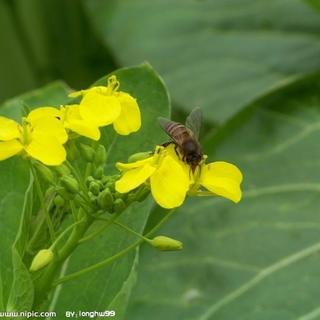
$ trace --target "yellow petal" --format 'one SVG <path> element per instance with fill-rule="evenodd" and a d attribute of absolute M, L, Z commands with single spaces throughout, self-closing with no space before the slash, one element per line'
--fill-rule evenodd
<path fill-rule="evenodd" d="M 125 135 L 135 132 L 139 130 L 141 126 L 141 116 L 139 107 L 136 101 L 133 97 L 128 94 L 123 92 L 119 92 L 117 96 L 120 102 L 121 106 L 121 112 L 118 118 L 114 121 L 113 125 L 115 130 L 118 134 Z"/>
<path fill-rule="evenodd" d="M 20 136 L 19 125 L 18 123 L 11 119 L 0 116 L 0 140 L 5 141 L 7 141 L 15 139 L 19 137 Z"/>
<path fill-rule="evenodd" d="M 64 144 L 68 139 L 68 135 L 63 125 L 63 123 L 55 118 L 51 117 L 43 117 L 38 120 L 34 121 L 36 123 L 30 122 L 33 128 L 32 137 L 40 136 L 42 135 L 55 137 L 61 144 Z"/>
<path fill-rule="evenodd" d="M 22 144 L 17 140 L 12 140 L 10 141 L 0 142 L 0 160 L 4 160 L 9 158 L 15 155 L 20 152 L 23 148 Z"/>
<path fill-rule="evenodd" d="M 140 185 L 144 183 L 155 171 L 155 167 L 152 166 L 148 164 L 144 164 L 146 165 L 139 167 L 126 171 L 118 181 L 116 181 L 115 186 L 116 191 L 122 193 L 126 193 L 136 188 Z"/>
<path fill-rule="evenodd" d="M 78 105 L 70 105 L 72 106 L 67 106 L 65 110 L 65 119 L 64 126 L 69 129 L 81 135 L 97 141 L 98 140 L 100 139 L 100 131 L 98 127 L 91 124 L 86 121 L 81 117 L 79 107 Z"/>
<path fill-rule="evenodd" d="M 119 116 L 121 111 L 121 106 L 119 101 L 116 97 L 104 95 L 99 93 L 95 91 L 91 91 L 84 96 L 80 104 L 80 113 L 82 118 L 93 125 L 98 126 L 105 126 L 110 124 L 116 120 Z"/>
<path fill-rule="evenodd" d="M 180 206 L 183 202 L 186 196 L 186 194 L 189 188 L 189 179 L 188 175 L 179 162 L 175 159 L 170 156 L 165 156 L 159 167 L 151 177 L 150 179 L 151 187 L 151 191 L 154 198 L 157 203 L 161 206 L 165 208 L 172 208 Z"/>
<path fill-rule="evenodd" d="M 56 138 L 46 134 L 34 136 L 31 142 L 25 149 L 28 154 L 32 157 L 38 160 L 47 165 L 57 166 L 61 164 L 65 161 L 66 157 L 66 152 L 61 142 Z"/>
<path fill-rule="evenodd" d="M 52 107 L 41 107 L 33 110 L 28 114 L 27 118 L 28 122 L 32 123 L 33 126 L 42 121 L 40 120 L 45 117 L 48 118 L 56 118 L 56 119 L 60 117 L 60 110 L 56 108 Z"/>
<path fill-rule="evenodd" d="M 136 168 L 143 166 L 147 164 L 152 164 L 154 156 L 152 156 L 145 159 L 141 160 L 140 160 L 133 162 L 129 163 L 125 163 L 117 162 L 116 164 L 116 168 L 121 171 L 124 171 Z"/>
<path fill-rule="evenodd" d="M 231 200 L 237 203 L 240 201 L 242 193 L 241 192 L 240 185 L 242 181 L 242 175 L 239 169 L 235 165 L 225 162 L 220 161 L 218 162 L 214 162 L 207 165 L 202 166 L 200 176 L 200 184 L 206 188 L 210 191 L 216 194 Z"/>

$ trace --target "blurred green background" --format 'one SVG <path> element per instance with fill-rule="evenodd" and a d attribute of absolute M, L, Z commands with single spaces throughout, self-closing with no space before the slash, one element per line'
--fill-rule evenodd
<path fill-rule="evenodd" d="M 143 248 L 140 261 L 138 285 L 133 293 L 126 319 L 184 319 L 208 320 L 213 319 L 298 319 L 303 320 L 320 319 L 319 211 L 320 169 L 318 164 L 320 133 L 320 0 L 310 0 L 103 0 L 64 1 L 60 0 L 0 0 L 0 97 L 1 101 L 59 79 L 76 89 L 88 86 L 98 78 L 119 67 L 134 65 L 147 60 L 164 79 L 172 98 L 172 114 L 174 119 L 182 121 L 193 107 L 200 106 L 203 110 L 205 122 L 201 140 L 210 160 L 224 160 L 236 163 L 244 173 L 244 198 L 238 206 L 218 199 L 190 199 L 162 232 L 184 241 L 185 249 L 180 253 L 156 253 L 148 248 Z M 150 226 L 162 212 L 155 209 L 149 222 Z"/>

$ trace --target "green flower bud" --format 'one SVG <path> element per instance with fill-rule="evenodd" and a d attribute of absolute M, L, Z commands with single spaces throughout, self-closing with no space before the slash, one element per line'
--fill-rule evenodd
<path fill-rule="evenodd" d="M 89 191 L 90 191 L 96 196 L 98 196 L 100 192 L 100 184 L 98 182 L 94 181 L 92 181 L 89 186 Z"/>
<path fill-rule="evenodd" d="M 32 262 L 29 270 L 32 272 L 34 272 L 41 269 L 47 265 L 53 260 L 54 256 L 54 255 L 51 249 L 41 249 L 34 258 Z"/>
<path fill-rule="evenodd" d="M 183 247 L 183 243 L 177 240 L 164 236 L 158 236 L 148 242 L 151 245 L 155 248 L 162 251 L 174 251 L 181 250 Z"/>
<path fill-rule="evenodd" d="M 113 198 L 112 194 L 108 188 L 104 190 L 98 195 L 97 202 L 100 208 L 103 209 L 110 211 L 111 211 L 113 203 Z"/>
<path fill-rule="evenodd" d="M 88 193 L 88 196 L 92 204 L 96 204 L 97 200 L 97 196 L 95 196 L 90 190 Z"/>
<path fill-rule="evenodd" d="M 74 198 L 74 194 L 61 187 L 61 188 L 56 189 L 56 191 L 63 199 L 69 201 L 67 200 L 72 200 Z"/>
<path fill-rule="evenodd" d="M 92 162 L 88 162 L 86 166 L 85 173 L 86 178 L 87 176 L 91 176 L 93 171 L 93 164 Z"/>
<path fill-rule="evenodd" d="M 97 149 L 95 153 L 95 157 L 94 161 L 97 166 L 101 166 L 100 165 L 104 166 L 106 162 L 107 154 L 104 146 L 100 144 L 99 144 Z"/>
<path fill-rule="evenodd" d="M 120 198 L 115 200 L 113 205 L 113 209 L 115 213 L 120 213 L 126 209 L 126 205 L 124 201 Z"/>
<path fill-rule="evenodd" d="M 81 153 L 87 162 L 92 162 L 94 158 L 95 152 L 95 151 L 91 146 L 84 144 L 81 143 L 80 145 L 80 149 Z"/>
<path fill-rule="evenodd" d="M 79 192 L 79 185 L 76 179 L 71 176 L 65 176 L 61 178 L 61 182 L 65 189 L 71 193 L 75 193 L 74 194 Z"/>
<path fill-rule="evenodd" d="M 79 158 L 80 156 L 79 150 L 78 150 L 77 146 L 73 140 L 69 140 L 69 143 L 67 145 L 67 151 L 68 149 L 67 155 L 69 160 L 73 161 Z"/>
<path fill-rule="evenodd" d="M 85 181 L 86 185 L 89 187 L 91 182 L 95 181 L 95 180 L 92 176 L 88 176 Z"/>
<path fill-rule="evenodd" d="M 136 153 L 132 155 L 128 158 L 128 162 L 135 162 L 141 160 L 143 160 L 151 156 L 152 154 L 152 152 L 138 152 L 140 153 Z"/>
<path fill-rule="evenodd" d="M 102 181 L 103 185 L 106 185 L 109 181 L 110 183 L 110 176 L 106 176 L 104 174 L 102 178 L 101 179 L 101 183 Z"/>
<path fill-rule="evenodd" d="M 52 171 L 49 168 L 42 164 L 37 162 L 32 163 L 42 178 L 47 182 L 52 184 L 53 182 L 54 184 L 54 175 Z"/>
<path fill-rule="evenodd" d="M 54 166 L 53 169 L 61 176 L 69 175 L 71 173 L 69 168 L 65 165 L 63 164 L 59 166 Z"/>
<path fill-rule="evenodd" d="M 101 166 L 100 166 L 96 168 L 93 175 L 94 177 L 95 178 L 99 180 L 101 179 L 104 173 L 104 168 Z"/>
<path fill-rule="evenodd" d="M 64 206 L 65 205 L 65 201 L 63 197 L 62 196 L 58 194 L 59 195 L 56 195 L 54 199 L 54 203 L 57 208 L 60 208 Z"/>

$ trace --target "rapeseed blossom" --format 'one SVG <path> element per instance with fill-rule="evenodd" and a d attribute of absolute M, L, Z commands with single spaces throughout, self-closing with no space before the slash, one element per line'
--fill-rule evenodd
<path fill-rule="evenodd" d="M 141 126 L 141 118 L 139 106 L 135 99 L 130 94 L 120 91 L 119 90 L 120 84 L 115 75 L 109 77 L 107 86 L 95 86 L 85 90 L 74 92 L 69 95 L 71 97 L 76 97 L 83 96 L 79 106 L 79 111 L 82 118 L 98 127 L 104 126 L 112 124 L 116 132 L 121 135 L 126 135 L 138 131 Z"/>
<path fill-rule="evenodd" d="M 26 117 L 22 119 L 22 125 L 13 120 L 0 116 L 0 160 L 4 160 L 18 154 L 26 155 L 36 159 L 47 165 L 59 165 L 66 160 L 66 152 L 63 144 L 67 141 L 68 136 L 60 121 L 54 117 L 48 116 L 45 111 L 41 116 L 42 110 L 40 107 L 36 114 L 32 112 Z"/>
<path fill-rule="evenodd" d="M 177 154 L 173 144 L 166 147 L 157 146 L 155 152 L 147 158 L 130 163 L 123 163 L 117 162 L 116 167 L 123 172 L 121 178 L 116 182 L 115 189 L 120 193 L 126 193 L 136 188 L 143 183 L 150 185 L 152 196 L 159 205 L 165 208 L 174 208 L 182 205 L 187 195 L 199 195 L 208 194 L 221 196 L 231 200 L 236 203 L 240 201 L 241 197 L 241 192 L 240 185 L 242 181 L 242 175 L 239 169 L 235 165 L 225 162 L 220 161 L 207 164 L 205 162 L 206 156 L 193 174 L 189 165 L 181 160 L 181 155 Z M 203 192 L 203 187 L 207 190 Z"/>

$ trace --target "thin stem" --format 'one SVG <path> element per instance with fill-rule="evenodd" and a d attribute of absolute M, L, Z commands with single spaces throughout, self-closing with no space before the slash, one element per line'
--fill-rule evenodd
<path fill-rule="evenodd" d="M 36 172 L 31 163 L 31 170 L 34 177 L 34 179 L 36 187 L 40 201 L 41 206 L 43 211 L 44 211 L 45 217 L 47 224 L 50 236 L 52 242 L 54 242 L 56 237 L 53 224 L 47 207 L 45 203 L 44 195 L 43 194 L 39 180 Z"/>
<path fill-rule="evenodd" d="M 76 222 L 67 227 L 56 239 L 54 243 L 50 246 L 50 249 L 53 250 L 61 239 L 71 230 L 77 225 L 83 222 L 81 221 L 77 221 L 79 222 Z"/>
<path fill-rule="evenodd" d="M 112 218 L 108 220 L 106 224 L 96 231 L 79 240 L 79 243 L 82 243 L 90 240 L 101 234 L 101 233 L 113 223 L 114 223 L 117 218 L 118 218 L 121 213 L 116 213 Z M 99 220 L 104 220 L 101 218 L 99 218 Z"/>
<path fill-rule="evenodd" d="M 123 256 L 129 252 L 134 249 L 144 241 L 144 239 L 140 239 L 126 248 L 114 255 L 100 262 L 95 264 L 76 272 L 61 278 L 54 282 L 53 285 L 54 286 L 79 277 L 80 276 L 89 272 L 103 267 L 113 262 L 117 259 Z M 175 209 L 171 209 L 167 214 L 158 224 L 145 235 L 145 237 L 149 237 L 151 235 L 161 227 L 172 215 L 173 214 Z"/>
<path fill-rule="evenodd" d="M 149 239 L 134 230 L 123 224 L 118 221 L 114 220 L 113 223 L 124 229 L 130 233 L 131 233 L 144 240 L 145 241 L 149 241 Z M 99 220 L 110 222 L 109 221 L 112 219 L 100 218 L 100 217 L 96 219 Z"/>

